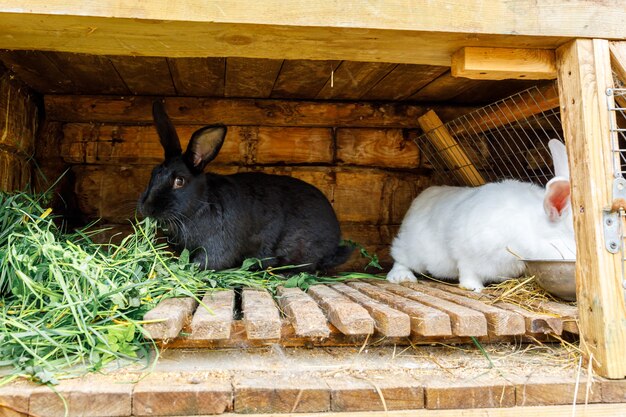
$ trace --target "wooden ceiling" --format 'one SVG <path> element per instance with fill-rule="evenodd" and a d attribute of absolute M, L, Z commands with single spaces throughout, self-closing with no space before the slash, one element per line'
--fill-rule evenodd
<path fill-rule="evenodd" d="M 23 81 L 39 92 L 45 94 L 137 95 L 267 98 L 317 100 L 409 101 L 416 102 L 443 102 L 467 105 L 489 103 L 532 86 L 537 82 L 525 80 L 482 81 L 451 77 L 448 67 L 439 66 L 346 61 L 283 60 L 243 58 L 181 58 L 110 56 L 38 51 L 6 51 L 0 51 L 0 61 Z"/>

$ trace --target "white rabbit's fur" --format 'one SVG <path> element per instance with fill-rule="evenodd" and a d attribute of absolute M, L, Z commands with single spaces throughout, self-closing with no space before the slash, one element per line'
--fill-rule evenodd
<path fill-rule="evenodd" d="M 552 179 L 544 189 L 534 184 L 511 180 L 487 184 L 476 188 L 464 187 L 436 186 L 428 188 L 414 200 L 405 217 L 390 251 L 396 263 L 386 277 L 390 282 L 416 281 L 413 271 L 417 273 L 428 273 L 437 278 L 450 279 L 459 278 L 461 287 L 480 291 L 488 281 L 498 282 L 518 276 L 524 272 L 525 264 L 509 251 L 527 259 L 559 259 L 575 257 L 574 233 L 569 200 L 569 180 L 564 146 L 560 142 L 556 144 L 551 141 L 550 146 L 560 176 Z"/>

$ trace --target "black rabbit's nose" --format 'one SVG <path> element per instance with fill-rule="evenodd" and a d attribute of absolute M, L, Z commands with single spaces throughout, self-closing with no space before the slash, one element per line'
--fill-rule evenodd
<path fill-rule="evenodd" d="M 153 211 L 150 204 L 148 204 L 148 197 L 147 193 L 145 193 L 141 195 L 138 206 L 139 210 L 140 213 L 144 216 L 151 216 L 153 213 Z"/>

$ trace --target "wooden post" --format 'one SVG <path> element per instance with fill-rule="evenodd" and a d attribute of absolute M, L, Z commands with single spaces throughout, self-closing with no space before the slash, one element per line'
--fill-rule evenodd
<path fill-rule="evenodd" d="M 572 188 L 572 204 L 577 247 L 576 277 L 581 337 L 593 358 L 594 369 L 603 377 L 623 379 L 626 375 L 626 309 L 622 288 L 622 269 L 621 254 L 611 254 L 605 249 L 603 231 L 602 210 L 611 206 L 613 173 L 611 145 L 609 133 L 609 113 L 607 103 L 606 89 L 612 86 L 612 79 L 608 41 L 578 39 L 561 46 L 557 51 L 558 80 L 560 93 L 561 114 L 570 165 Z"/>

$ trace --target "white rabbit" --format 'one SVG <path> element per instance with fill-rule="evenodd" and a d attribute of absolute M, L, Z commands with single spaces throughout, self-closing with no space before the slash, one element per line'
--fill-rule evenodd
<path fill-rule="evenodd" d="M 433 186 L 424 191 L 413 201 L 393 242 L 391 252 L 395 262 L 387 277 L 390 282 L 416 281 L 414 273 L 428 273 L 437 278 L 450 279 L 458 278 L 462 287 L 480 292 L 486 282 L 499 282 L 521 275 L 525 268 L 524 262 L 514 255 L 511 251 L 526 259 L 562 259 L 575 257 L 575 244 L 570 202 L 570 186 L 566 152 L 564 144 L 553 138 L 549 143 L 556 175 L 546 186 L 545 190 L 534 184 L 511 180 L 488 184 L 478 187 Z"/>

